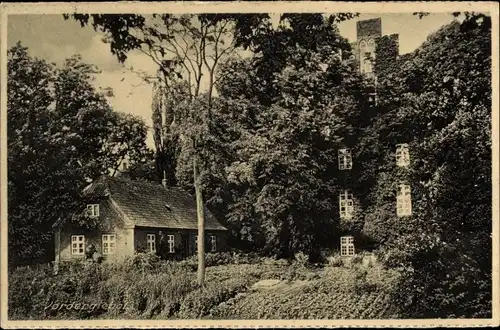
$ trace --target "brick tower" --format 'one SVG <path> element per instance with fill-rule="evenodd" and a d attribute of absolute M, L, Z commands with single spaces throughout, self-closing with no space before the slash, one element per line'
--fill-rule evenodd
<path fill-rule="evenodd" d="M 399 37 L 398 34 L 394 34 L 387 36 L 382 36 L 382 23 L 381 18 L 375 18 L 373 19 L 358 21 L 356 25 L 357 39 L 356 41 L 351 43 L 353 51 L 353 55 L 358 65 L 360 72 L 372 78 L 375 78 L 375 64 L 377 48 L 380 44 L 390 41 L 398 48 L 398 41 Z M 396 57 L 398 54 L 398 50 L 396 50 Z"/>
<path fill-rule="evenodd" d="M 382 35 L 382 22 L 381 18 L 375 18 L 356 22 L 356 28 L 357 36 L 356 41 L 351 43 L 353 53 L 352 57 L 355 61 L 358 67 L 359 71 L 372 81 L 372 86 L 366 92 L 369 96 L 369 102 L 377 105 L 377 77 L 389 61 L 395 61 L 399 53 L 399 38 L 398 34 L 394 34 L 386 36 Z M 377 48 L 391 49 L 390 54 L 385 54 L 378 61 L 376 66 L 377 57 Z"/>

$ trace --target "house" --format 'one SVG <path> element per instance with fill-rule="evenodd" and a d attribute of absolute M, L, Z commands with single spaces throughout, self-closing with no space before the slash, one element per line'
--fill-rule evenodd
<path fill-rule="evenodd" d="M 94 226 L 75 225 L 75 221 L 60 220 L 54 224 L 55 234 L 55 262 L 86 258 L 89 250 L 93 249 L 105 259 L 115 259 L 132 255 L 136 252 L 151 252 L 158 253 L 162 250 L 161 255 L 171 259 L 179 259 L 197 253 L 197 215 L 195 198 L 180 188 L 147 182 L 133 180 L 123 177 L 101 176 L 84 189 L 83 194 L 87 203 L 85 219 L 93 220 Z M 205 240 L 207 252 L 223 251 L 226 246 L 226 230 L 205 207 Z"/>

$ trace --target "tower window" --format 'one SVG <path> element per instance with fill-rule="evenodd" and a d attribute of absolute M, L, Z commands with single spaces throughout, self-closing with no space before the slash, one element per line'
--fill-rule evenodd
<path fill-rule="evenodd" d="M 408 144 L 398 144 L 396 148 L 396 162 L 397 166 L 402 167 L 408 167 L 410 163 L 410 159 L 409 150 Z"/>
<path fill-rule="evenodd" d="M 410 186 L 406 184 L 401 184 L 398 191 L 397 198 L 397 215 L 401 217 L 404 216 L 409 216 L 412 214 L 411 195 Z"/>
<path fill-rule="evenodd" d="M 339 166 L 339 170 L 345 170 L 352 169 L 352 158 L 351 153 L 349 149 L 340 149 L 338 152 L 338 158 Z"/>
<path fill-rule="evenodd" d="M 354 238 L 351 236 L 343 236 L 345 237 L 341 237 L 341 256 L 354 256 L 355 252 L 354 243 Z"/>
<path fill-rule="evenodd" d="M 361 53 L 365 53 L 364 52 L 367 46 L 367 44 L 365 40 L 361 40 L 359 44 L 359 46 Z"/>
<path fill-rule="evenodd" d="M 364 64 L 364 73 L 373 73 L 373 67 L 371 59 L 365 59 L 364 62 L 365 66 Z"/>
<path fill-rule="evenodd" d="M 363 54 L 362 60 L 361 64 L 362 63 L 361 69 L 362 73 L 373 73 L 372 54 L 371 52 L 365 52 L 361 54 Z"/>
<path fill-rule="evenodd" d="M 374 50 L 373 47 L 374 49 L 375 44 L 374 39 L 370 38 L 368 42 L 368 46 Z"/>
<path fill-rule="evenodd" d="M 352 219 L 354 212 L 353 194 L 346 190 L 339 195 L 339 206 L 340 218 L 343 219 Z"/>

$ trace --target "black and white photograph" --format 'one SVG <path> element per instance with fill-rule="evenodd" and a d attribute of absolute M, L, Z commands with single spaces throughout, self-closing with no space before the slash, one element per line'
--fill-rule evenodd
<path fill-rule="evenodd" d="M 493 2 L 408 3 L 265 2 L 92 3 L 1 4 L 1 206 L 1 320 L 7 328 L 111 325 L 168 327 L 261 326 L 298 326 L 387 325 L 392 326 L 499 325 L 498 256 L 499 223 L 498 137 L 498 5 Z"/>

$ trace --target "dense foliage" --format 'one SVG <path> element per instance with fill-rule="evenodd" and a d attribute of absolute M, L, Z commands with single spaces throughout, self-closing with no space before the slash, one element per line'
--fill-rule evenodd
<path fill-rule="evenodd" d="M 332 267 L 316 274 L 318 277 L 314 279 L 294 281 L 268 289 L 262 292 L 254 291 L 246 292 L 212 309 L 211 314 L 219 318 L 230 319 L 237 317 L 239 319 L 385 319 L 398 317 L 398 310 L 391 302 L 392 287 L 398 280 L 396 272 L 383 272 L 383 278 L 379 277 L 373 269 L 364 269 L 356 267 Z"/>
<path fill-rule="evenodd" d="M 419 48 L 396 63 L 380 77 L 380 114 L 375 121 L 372 134 L 380 137 L 374 146 L 383 161 L 380 165 L 377 183 L 373 191 L 374 205 L 367 214 L 364 231 L 380 243 L 388 265 L 401 268 L 406 280 L 401 287 L 399 303 L 405 307 L 409 316 L 430 317 L 491 317 L 491 193 L 491 20 L 483 16 L 470 16 L 462 22 L 455 21 L 436 32 Z M 395 195 L 398 183 L 410 183 L 414 215 L 408 218 L 396 218 L 395 213 Z M 408 169 L 395 168 L 395 143 L 409 143 L 412 163 Z"/>
<path fill-rule="evenodd" d="M 217 141 L 218 150 L 209 149 L 206 161 L 205 190 L 212 193 L 209 205 L 225 219 L 239 245 L 262 249 L 266 253 L 283 257 L 291 257 L 298 251 L 317 258 L 319 248 L 339 235 L 340 224 L 334 214 L 338 214 L 338 193 L 349 179 L 362 172 L 361 166 L 356 166 L 350 174 L 343 174 L 337 170 L 337 152 L 341 146 L 355 146 L 363 125 L 363 111 L 369 107 L 365 100 L 364 84 L 352 63 L 330 55 L 337 53 L 348 53 L 348 43 L 322 15 L 283 15 L 284 24 L 275 29 L 268 28 L 266 40 L 261 34 L 255 43 L 273 39 L 273 43 L 255 46 L 258 52 L 253 57 L 242 59 L 231 59 L 222 66 L 217 84 L 221 97 L 214 99 L 211 137 Z M 304 26 L 309 24 L 310 38 L 303 38 Z M 361 190 L 361 185 L 348 187 L 357 192 Z M 273 52 L 279 53 L 281 57 L 270 57 Z M 271 61 L 281 61 L 271 66 Z M 329 232 L 323 228 L 333 228 Z"/>
<path fill-rule="evenodd" d="M 30 57 L 27 49 L 18 44 L 8 51 L 8 142 L 9 262 L 18 263 L 34 259 L 51 260 L 52 225 L 60 218 L 72 218 L 72 213 L 82 211 L 81 190 L 88 181 L 102 174 L 114 174 L 125 159 L 133 164 L 142 162 L 149 153 L 145 143 L 147 131 L 145 124 L 141 119 L 113 111 L 105 100 L 110 90 L 98 91 L 92 84 L 92 76 L 97 73 L 96 68 L 81 62 L 78 55 L 66 60 L 62 68 L 57 68 L 43 60 Z"/>
<path fill-rule="evenodd" d="M 79 262 L 62 264 L 58 274 L 54 275 L 50 267 L 21 267 L 10 272 L 9 295 L 9 318 L 17 320 L 30 319 L 145 319 L 246 318 L 256 318 L 264 310 L 273 311 L 286 318 L 301 318 L 308 309 L 284 308 L 284 300 L 289 300 L 287 307 L 297 305 L 309 296 L 313 305 L 310 315 L 320 318 L 331 317 L 367 318 L 390 317 L 392 312 L 388 311 L 387 297 L 396 279 L 395 273 L 373 268 L 364 268 L 359 265 L 319 268 L 306 268 L 298 261 L 290 265 L 302 271 L 290 274 L 288 265 L 279 261 L 242 254 L 226 255 L 210 255 L 213 260 L 226 260 L 224 265 L 213 266 L 208 263 L 206 284 L 204 288 L 197 287 L 195 271 L 196 260 L 175 262 L 159 260 L 156 256 L 149 254 L 138 254 L 121 262 L 107 263 Z M 282 296 L 280 288 L 271 294 L 265 291 L 254 290 L 251 286 L 262 280 L 274 280 L 286 286 L 296 283 L 302 288 L 297 291 L 291 291 Z M 351 302 L 351 305 L 333 310 L 334 302 Z M 264 313 L 261 317 L 270 318 L 278 314 Z M 329 304 L 318 303 L 329 295 Z M 265 302 L 267 308 L 256 305 Z M 311 281 L 302 287 L 305 279 Z M 370 295 L 362 293 L 369 288 Z M 370 309 L 364 310 L 365 304 Z"/>
<path fill-rule="evenodd" d="M 319 247 L 332 240 L 332 233 L 338 236 L 341 226 L 336 219 L 338 190 L 349 180 L 335 171 L 338 147 L 354 146 L 363 127 L 363 114 L 366 107 L 363 82 L 353 64 L 341 60 L 349 57 L 350 45 L 339 34 L 334 23 L 353 18 L 354 14 L 323 15 L 319 14 L 281 14 L 279 27 L 273 27 L 267 15 L 155 15 L 152 19 L 160 19 L 157 25 L 138 19 L 133 19 L 127 30 L 118 33 L 139 36 L 123 50 L 145 47 L 146 53 L 160 59 L 158 80 L 153 106 L 158 174 L 165 173 L 169 184 L 177 183 L 189 189 L 193 187 L 193 160 L 199 157 L 203 190 L 208 205 L 231 230 L 233 240 L 250 248 L 264 248 L 265 253 L 290 257 L 301 251 L 313 256 L 318 254 Z M 91 23 L 106 32 L 112 41 L 123 40 L 125 36 L 117 38 L 112 15 L 72 15 L 83 24 Z M 227 42 L 233 47 L 242 46 L 253 52 L 249 59 L 223 63 L 222 53 L 232 51 Z M 200 67 L 206 67 L 210 79 L 207 93 L 200 92 Z M 360 214 L 352 223 L 342 224 L 346 228 L 360 230 L 362 219 Z M 109 45 L 121 62 L 126 59 L 116 52 L 120 45 L 116 42 Z M 363 204 L 362 182 L 351 189 L 360 192 L 357 196 Z M 175 42 L 174 34 L 179 34 L 186 43 L 185 48 Z M 250 65 L 251 70 L 233 69 L 241 64 Z M 212 90 L 216 86 L 221 97 L 213 97 Z M 360 165 L 350 175 L 363 173 Z M 294 150 L 298 142 L 303 147 Z M 121 24 L 132 18 L 126 16 Z M 200 56 L 190 56 L 198 51 Z M 333 231 L 323 231 L 324 226 Z"/>
<path fill-rule="evenodd" d="M 197 16 L 201 23 L 232 21 L 234 47 L 244 46 L 252 53 L 244 58 L 232 57 L 213 66 L 211 88 L 216 88 L 218 95 L 200 92 L 198 84 L 186 84 L 187 78 L 177 71 L 188 59 L 160 63 L 160 69 L 172 68 L 165 76 L 169 89 L 157 88 L 153 106 L 157 154 L 129 171 L 137 177 L 156 178 L 166 170 L 168 182 L 193 190 L 193 155 L 199 159 L 200 178 L 208 206 L 230 230 L 230 244 L 289 259 L 302 252 L 313 262 L 322 247 L 335 247 L 343 233 L 355 234 L 357 249 L 372 244 L 386 266 L 396 269 L 403 276 L 391 292 L 350 299 L 348 306 L 371 306 L 374 301 L 401 307 L 397 315 L 404 317 L 491 317 L 491 19 L 485 15 L 466 13 L 465 19 L 444 26 L 415 51 L 392 60 L 398 54 L 394 37 L 381 37 L 376 55 L 377 104 L 368 102 L 366 93 L 372 82 L 364 80 L 349 58 L 350 48 L 333 23 L 351 16 L 335 16 L 282 14 L 279 27 L 273 27 L 266 16 L 250 15 L 243 19 Z M 86 179 L 118 162 L 124 150 L 114 147 L 115 152 L 102 154 L 96 151 L 111 140 L 136 136 L 135 131 L 117 133 L 104 124 L 103 117 L 120 127 L 120 121 L 107 116 L 110 108 L 86 82 L 92 69 L 69 59 L 64 70 L 55 70 L 42 61 L 30 58 L 18 47 L 9 55 L 9 116 L 9 211 L 14 210 L 8 229 L 23 236 L 10 244 L 18 251 L 27 243 L 27 255 L 36 250 L 36 245 L 23 239 L 37 232 L 61 210 L 44 204 L 41 194 L 60 196 L 49 189 L 64 189 L 65 184 L 56 187 L 45 182 L 73 182 L 73 176 Z M 189 283 L 180 285 L 187 304 L 179 309 L 186 318 L 206 314 L 206 305 L 228 298 L 247 285 L 245 280 L 228 282 L 226 289 L 215 285 L 188 294 Z M 126 52 L 148 41 L 130 38 L 127 29 L 145 29 L 141 17 L 124 17 L 117 26 L 109 16 L 81 16 L 109 33 L 111 40 L 120 39 L 126 46 L 112 42 L 111 48 L 123 62 Z M 411 186 L 412 216 L 398 217 L 396 213 L 396 194 L 400 182 Z M 339 221 L 338 196 L 346 188 L 354 194 L 356 214 L 351 221 Z M 262 307 L 278 299 L 283 308 L 265 317 L 285 317 L 296 294 L 255 298 Z M 96 121 L 88 133 L 90 154 L 105 158 L 88 158 L 78 137 L 87 125 L 76 125 L 87 113 Z M 395 148 L 400 142 L 409 144 L 410 166 L 404 169 L 395 165 Z M 337 151 L 346 147 L 352 149 L 353 170 L 338 171 Z M 256 316 L 253 308 L 238 304 L 241 315 Z M 338 300 L 320 294 L 333 310 Z M 54 156 L 68 164 L 86 164 L 62 169 Z M 57 206 L 74 199 L 65 191 Z M 383 308 L 368 315 L 389 316 Z M 350 317 L 349 310 L 330 316 Z M 308 302 L 312 306 L 322 300 L 313 296 Z M 135 309 L 155 313 L 154 306 Z M 228 263 L 232 261 L 214 261 L 207 257 L 207 263 Z M 133 150 L 142 150 L 140 139 Z M 55 95 L 47 81 L 54 81 Z M 66 113 L 76 118 L 66 122 Z M 178 19 L 167 15 L 164 22 Z M 228 316 L 223 307 L 216 312 Z M 323 315 L 312 312 L 301 317 Z M 169 276 L 157 281 L 173 281 Z M 38 179 L 27 179 L 26 172 Z M 28 74 L 39 79 L 27 79 Z M 63 139 L 57 137 L 67 131 Z"/>

